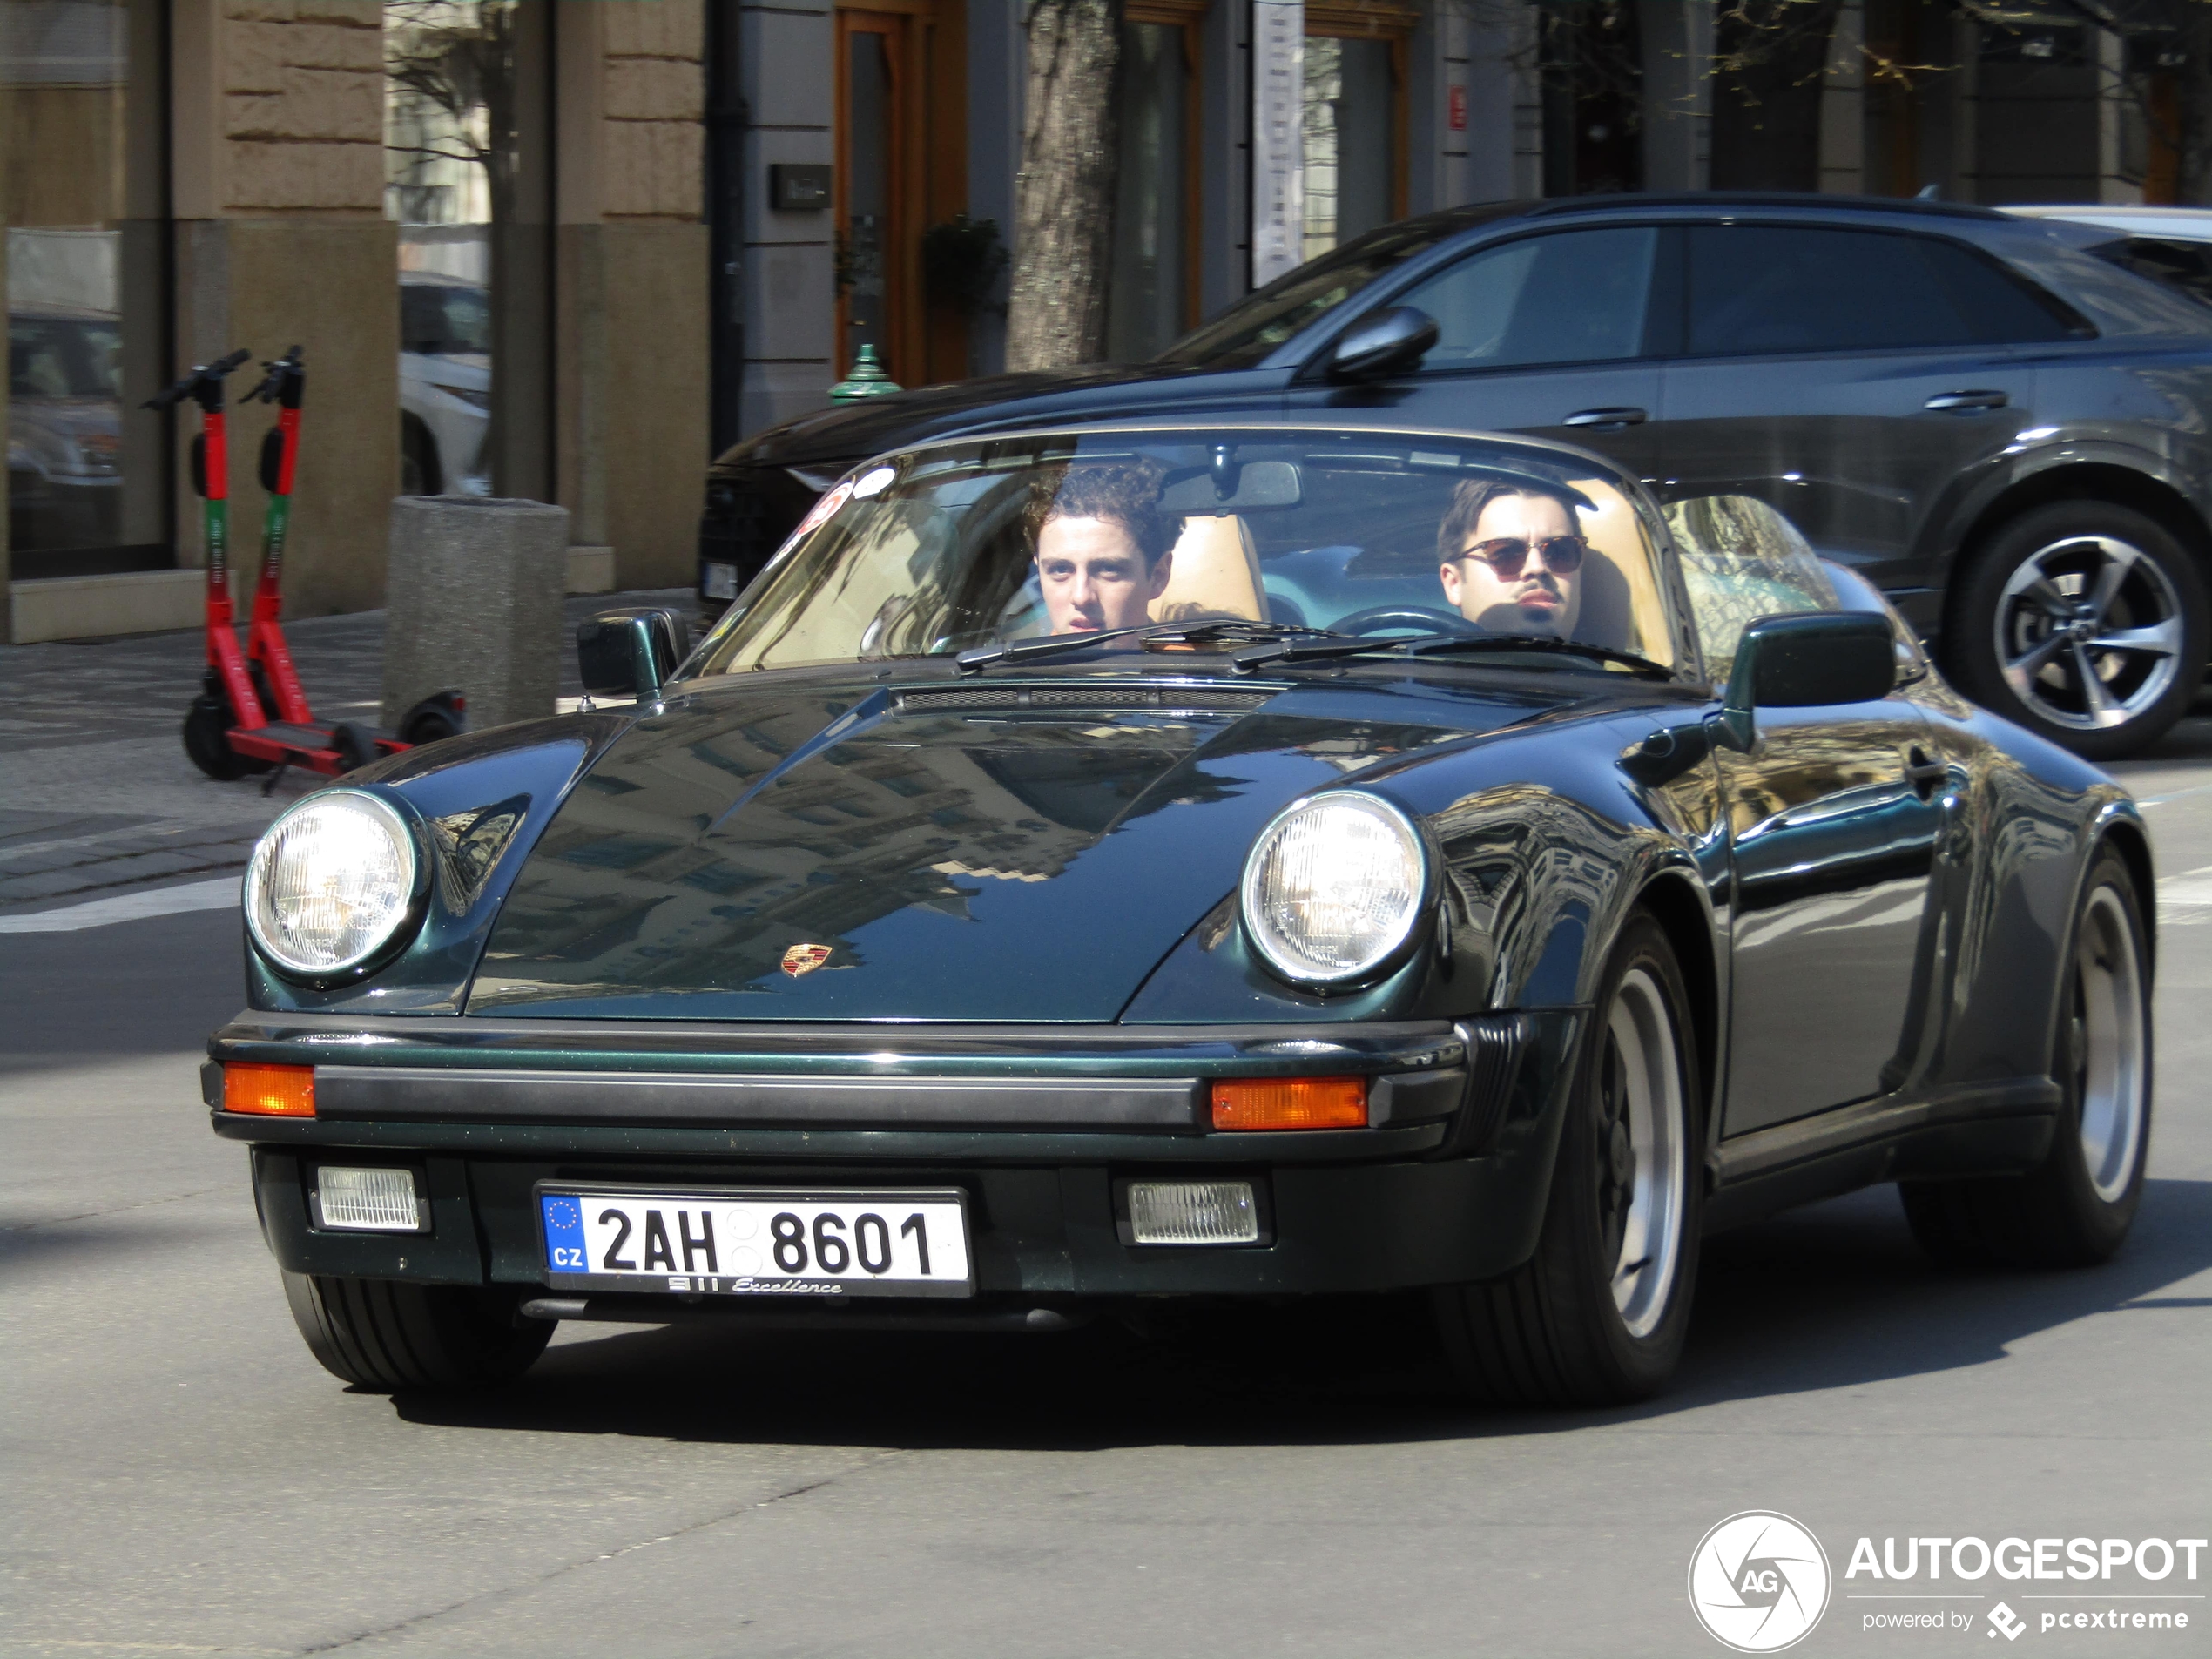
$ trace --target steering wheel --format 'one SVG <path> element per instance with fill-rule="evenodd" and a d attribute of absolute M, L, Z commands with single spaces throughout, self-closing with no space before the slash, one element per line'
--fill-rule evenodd
<path fill-rule="evenodd" d="M 1362 636 L 1393 628 L 1412 628 L 1425 632 L 1443 632 L 1473 637 L 1482 631 L 1457 612 L 1411 604 L 1390 604 L 1370 607 L 1340 618 L 1331 624 L 1334 631 Z"/>

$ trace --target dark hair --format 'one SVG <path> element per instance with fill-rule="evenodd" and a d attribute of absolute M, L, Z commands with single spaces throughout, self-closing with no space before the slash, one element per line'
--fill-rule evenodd
<path fill-rule="evenodd" d="M 1056 518 L 1093 517 L 1121 524 L 1136 545 L 1149 570 L 1176 543 L 1182 529 L 1177 519 L 1161 510 L 1157 503 L 1163 473 L 1152 462 L 1140 461 L 1127 462 L 1092 462 L 1070 465 L 1049 495 L 1041 489 L 1026 514 L 1032 548 L 1045 524 Z"/>
<path fill-rule="evenodd" d="M 1569 523 L 1579 527 L 1575 500 L 1565 491 L 1533 480 L 1526 482 L 1468 478 L 1456 485 L 1450 505 L 1439 524 L 1438 543 L 1440 563 L 1449 563 L 1463 556 L 1464 539 L 1474 530 L 1488 503 L 1505 496 L 1554 500 L 1567 509 Z"/>

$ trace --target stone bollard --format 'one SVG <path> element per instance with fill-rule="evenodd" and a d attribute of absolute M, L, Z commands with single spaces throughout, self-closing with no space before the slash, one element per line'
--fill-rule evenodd
<path fill-rule="evenodd" d="M 451 496 L 395 497 L 391 509 L 381 725 L 389 732 L 417 699 L 454 687 L 465 693 L 467 727 L 475 730 L 553 714 L 558 689 L 563 599 L 566 586 L 569 515 L 563 508 L 531 501 Z"/>

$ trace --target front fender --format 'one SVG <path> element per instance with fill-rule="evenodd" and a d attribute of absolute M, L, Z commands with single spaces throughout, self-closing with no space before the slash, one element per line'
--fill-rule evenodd
<path fill-rule="evenodd" d="M 1121 1015 L 1123 1022 L 1460 1018 L 1500 1009 L 1586 1007 L 1595 997 L 1613 941 L 1645 887 L 1669 871 L 1688 875 L 1710 927 L 1713 907 L 1696 855 L 1697 826 L 1684 816 L 1717 808 L 1710 761 L 1661 790 L 1637 786 L 1616 765 L 1623 738 L 1639 741 L 1658 720 L 1631 716 L 1483 738 L 1357 774 L 1357 786 L 1394 801 L 1422 824 L 1440 869 L 1439 907 L 1418 926 L 1413 951 L 1385 979 L 1327 995 L 1289 987 L 1269 970 L 1248 941 L 1231 892 L 1161 962 Z"/>

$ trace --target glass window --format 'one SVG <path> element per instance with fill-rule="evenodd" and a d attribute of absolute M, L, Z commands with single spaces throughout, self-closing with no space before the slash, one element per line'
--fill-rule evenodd
<path fill-rule="evenodd" d="M 1696 497 L 1668 505 L 1664 514 L 1677 550 L 1708 671 L 1716 683 L 1728 679 L 1743 630 L 1760 617 L 1811 611 L 1831 611 L 1844 609 L 1823 562 L 1793 524 L 1768 503 L 1745 496 Z"/>
<path fill-rule="evenodd" d="M 1635 506 L 1611 483 L 1508 443 L 1370 433 L 1334 440 L 1279 431 L 1208 428 L 1051 435 L 940 444 L 906 453 L 826 497 L 820 521 L 801 532 L 699 650 L 696 672 L 719 673 L 815 663 L 944 655 L 1002 640 L 1222 618 L 1390 633 L 1537 634 L 1600 645 L 1670 664 L 1674 637 L 1656 554 Z M 1187 653 L 1177 665 L 1226 668 L 1223 659 Z M 1103 640 L 1106 649 L 1144 651 L 1143 639 Z"/>
<path fill-rule="evenodd" d="M 1892 349 L 2065 339 L 2067 324 L 2022 286 L 1968 251 L 1932 239 L 1902 234 L 1790 226 L 1739 225 L 1694 227 L 1689 233 L 1689 351 L 1694 354 Z"/>
<path fill-rule="evenodd" d="M 1303 255 L 1309 260 L 1395 217 L 1397 91 L 1391 40 L 1312 36 L 1305 41 L 1302 136 L 1304 211 Z"/>
<path fill-rule="evenodd" d="M 1129 22 L 1122 29 L 1115 242 L 1109 290 L 1107 354 L 1110 361 L 1134 362 L 1149 360 L 1183 334 L 1189 320 L 1188 185 L 1190 137 L 1187 130 L 1190 79 L 1183 25 Z"/>
<path fill-rule="evenodd" d="M 1642 349 L 1658 232 L 1653 228 L 1622 227 L 1569 232 L 1519 240 L 1477 253 L 1415 287 L 1396 301 L 1429 313 L 1440 324 L 1440 339 L 1422 364 L 1429 371 L 1605 361 L 1636 357 Z"/>
<path fill-rule="evenodd" d="M 546 19 L 516 0 L 388 0 L 383 9 L 386 84 L 387 215 L 399 223 L 401 441 L 403 494 L 490 493 L 550 499 L 551 487 L 548 431 L 550 334 L 547 167 L 530 165 L 546 146 L 523 138 L 545 126 Z"/>
<path fill-rule="evenodd" d="M 160 7 L 145 0 L 11 0 L 0 12 L 0 104 L 10 111 L 9 164 L 0 179 L 6 208 L 9 333 L 8 499 L 11 574 L 24 579 L 165 567 L 172 561 L 165 418 L 138 408 L 168 380 L 162 239 Z"/>

